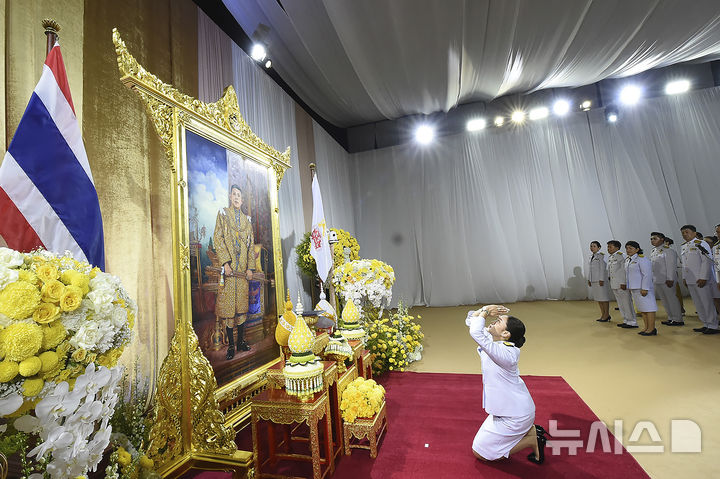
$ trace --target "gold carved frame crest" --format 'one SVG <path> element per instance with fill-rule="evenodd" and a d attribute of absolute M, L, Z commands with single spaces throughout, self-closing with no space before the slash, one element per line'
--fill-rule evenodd
<path fill-rule="evenodd" d="M 269 187 L 277 312 L 282 310 L 284 288 L 279 223 L 278 192 L 285 170 L 290 167 L 290 147 L 282 154 L 255 135 L 240 114 L 234 89 L 230 85 L 216 103 L 205 103 L 180 92 L 143 68 L 129 52 L 118 31 L 113 29 L 113 38 L 122 82 L 141 97 L 162 143 L 172 175 L 172 223 L 174 314 L 176 327 L 169 352 L 160 369 L 148 452 L 163 476 L 179 476 L 192 467 L 233 470 L 236 477 L 243 477 L 251 470 L 252 454 L 247 451 L 238 451 L 234 441 L 234 426 L 249 421 L 250 398 L 266 386 L 266 370 L 280 358 L 267 363 L 219 388 L 212 367 L 200 348 L 198 338 L 192 326 L 192 309 L 189 243 L 188 181 L 185 146 L 185 132 L 190 131 L 211 139 L 219 145 L 247 156 L 267 169 L 269 178 L 274 179 L 275 189 Z"/>

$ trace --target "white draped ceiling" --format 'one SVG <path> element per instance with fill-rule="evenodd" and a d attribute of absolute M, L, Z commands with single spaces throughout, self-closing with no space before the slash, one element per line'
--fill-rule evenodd
<path fill-rule="evenodd" d="M 274 69 L 311 108 L 335 125 L 344 127 L 413 114 L 448 110 L 461 103 L 492 99 L 509 93 L 586 85 L 607 78 L 633 75 L 649 69 L 687 61 L 720 57 L 720 2 L 714 0 L 298 0 L 222 0 L 246 34 L 252 36 L 261 24 L 270 27 L 265 38 Z"/>

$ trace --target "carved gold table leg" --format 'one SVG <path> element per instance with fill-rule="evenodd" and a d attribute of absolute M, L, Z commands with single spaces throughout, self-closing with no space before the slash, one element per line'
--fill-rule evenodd
<path fill-rule="evenodd" d="M 333 475 L 335 468 L 334 451 L 333 447 L 332 426 L 332 420 L 329 400 L 326 406 L 325 418 L 326 436 L 326 457 L 328 462 L 329 468 L 329 475 Z"/>

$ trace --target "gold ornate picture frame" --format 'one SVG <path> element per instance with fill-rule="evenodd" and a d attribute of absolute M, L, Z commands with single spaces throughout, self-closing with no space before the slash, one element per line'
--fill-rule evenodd
<path fill-rule="evenodd" d="M 182 93 L 145 70 L 128 51 L 117 30 L 112 30 L 122 82 L 141 97 L 163 145 L 172 177 L 173 307 L 176 327 L 168 355 L 160 369 L 149 451 L 164 476 L 177 476 L 193 466 L 238 471 L 251 467 L 251 453 L 235 448 L 233 426 L 249 422 L 250 398 L 266 386 L 266 369 L 280 360 L 280 351 L 274 339 L 274 331 L 284 300 L 284 284 L 279 226 L 278 192 L 285 170 L 290 167 L 290 148 L 281 153 L 255 135 L 240 114 L 234 88 L 228 87 L 216 103 L 205 103 Z M 228 349 L 234 341 L 234 356 Z M 207 192 L 211 182 L 215 190 Z"/>

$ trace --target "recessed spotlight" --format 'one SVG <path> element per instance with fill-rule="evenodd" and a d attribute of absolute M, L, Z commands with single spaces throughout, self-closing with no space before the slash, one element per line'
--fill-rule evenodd
<path fill-rule="evenodd" d="M 667 83 L 665 89 L 665 93 L 669 95 L 683 93 L 687 92 L 690 88 L 690 80 L 678 80 Z"/>
<path fill-rule="evenodd" d="M 272 65 L 272 64 L 271 60 L 268 59 L 265 64 L 266 65 L 264 65 L 266 69 L 269 69 Z"/>
<path fill-rule="evenodd" d="M 584 111 L 589 111 L 591 108 L 592 104 L 591 100 L 585 100 L 581 103 L 580 108 Z"/>
<path fill-rule="evenodd" d="M 567 100 L 563 99 L 559 99 L 554 103 L 553 107 L 553 111 L 556 115 L 560 116 L 564 116 L 569 112 L 570 108 L 570 104 Z"/>
<path fill-rule="evenodd" d="M 525 112 L 521 110 L 517 110 L 512 113 L 511 118 L 513 122 L 518 124 L 524 122 L 525 118 Z"/>
<path fill-rule="evenodd" d="M 504 117 L 500 116 L 496 116 L 494 119 L 494 125 L 497 127 L 502 127 L 504 123 L 505 120 Z"/>
<path fill-rule="evenodd" d="M 618 118 L 618 112 L 616 108 L 612 106 L 608 108 L 607 108 L 605 112 L 606 119 L 609 123 L 613 123 L 617 122 Z"/>
<path fill-rule="evenodd" d="M 622 103 L 628 105 L 634 105 L 639 101 L 642 96 L 642 90 L 636 85 L 626 85 L 620 92 L 619 98 Z"/>
<path fill-rule="evenodd" d="M 264 46 L 258 43 L 257 43 L 255 44 L 254 44 L 251 50 L 251 55 L 252 59 L 259 62 L 264 60 L 266 56 L 266 51 Z"/>
<path fill-rule="evenodd" d="M 537 120 L 545 118 L 549 115 L 549 111 L 547 107 L 540 107 L 530 110 L 529 115 L 529 119 L 532 120 Z"/>
<path fill-rule="evenodd" d="M 483 118 L 478 118 L 468 121 L 466 127 L 468 132 L 469 131 L 477 131 L 485 128 L 487 123 L 485 119 Z"/>
<path fill-rule="evenodd" d="M 427 124 L 423 124 L 418 127 L 415 132 L 415 137 L 417 142 L 421 144 L 428 144 L 432 142 L 434 138 L 435 134 L 434 128 Z"/>

